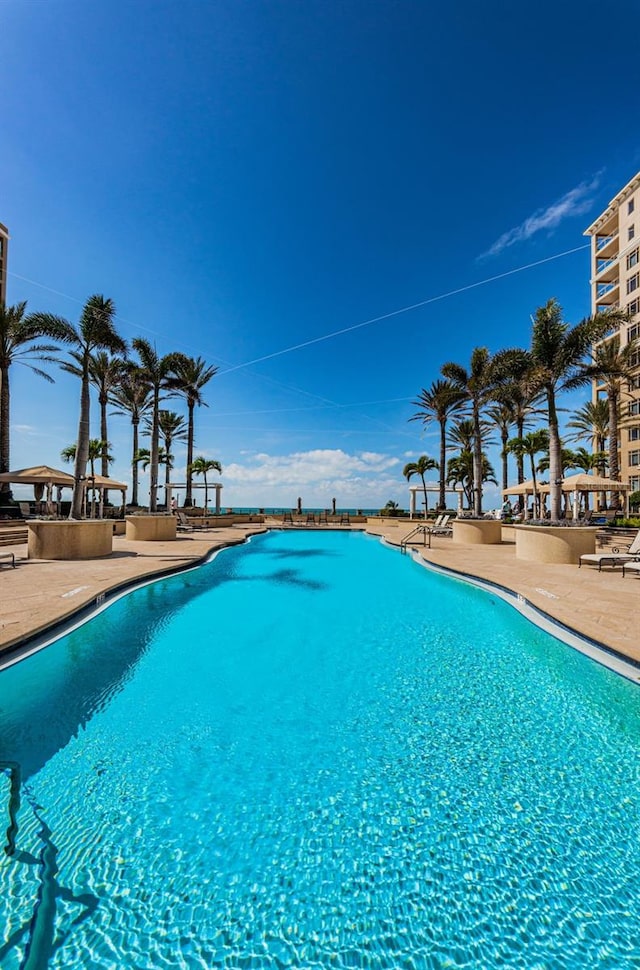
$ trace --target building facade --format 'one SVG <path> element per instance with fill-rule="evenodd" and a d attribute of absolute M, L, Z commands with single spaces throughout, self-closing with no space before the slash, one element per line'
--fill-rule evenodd
<path fill-rule="evenodd" d="M 621 325 L 618 331 L 621 347 L 640 336 L 640 172 L 620 190 L 605 210 L 584 233 L 591 238 L 591 303 L 592 313 L 612 308 L 620 308 L 629 314 L 629 322 Z M 631 356 L 635 375 L 623 390 L 619 434 L 619 452 L 621 481 L 629 483 L 634 491 L 640 489 L 640 338 L 637 351 Z M 593 400 L 605 396 L 604 388 L 595 381 L 592 390 Z"/>
<path fill-rule="evenodd" d="M 6 305 L 7 262 L 8 258 L 8 246 L 9 236 L 8 229 L 0 222 L 0 306 Z"/>

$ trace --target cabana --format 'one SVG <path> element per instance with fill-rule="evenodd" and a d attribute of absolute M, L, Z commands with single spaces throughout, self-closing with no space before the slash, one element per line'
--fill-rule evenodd
<path fill-rule="evenodd" d="M 111 490 L 120 491 L 122 495 L 121 515 L 124 519 L 126 504 L 126 495 L 128 486 L 125 484 L 104 476 L 97 475 L 93 476 L 87 475 L 85 485 L 87 489 L 91 488 L 99 491 L 99 515 L 102 519 L 104 511 L 104 497 L 107 492 Z"/>
<path fill-rule="evenodd" d="M 36 501 L 41 501 L 46 492 L 46 504 L 47 514 L 53 514 L 54 503 L 53 498 L 53 487 L 57 487 L 59 491 L 63 488 L 73 488 L 74 484 L 73 476 L 65 472 L 46 465 L 39 465 L 0 474 L 0 482 L 19 485 L 34 485 L 34 496 Z"/>
<path fill-rule="evenodd" d="M 35 500 L 40 502 L 46 494 L 45 502 L 46 514 L 53 515 L 57 509 L 57 505 L 60 501 L 60 493 L 63 488 L 74 488 L 74 479 L 72 475 L 64 471 L 45 465 L 41 465 L 0 474 L 0 482 L 19 485 L 33 485 Z M 123 515 L 126 496 L 127 485 L 109 478 L 95 475 L 93 478 L 88 475 L 83 483 L 85 488 L 94 487 L 100 491 L 100 509 L 102 514 L 104 492 L 111 489 L 123 492 Z M 53 500 L 53 487 L 58 489 L 57 501 Z"/>
<path fill-rule="evenodd" d="M 585 473 L 580 473 L 565 477 L 562 481 L 561 489 L 564 494 L 572 492 L 572 516 L 575 521 L 579 518 L 579 498 L 581 494 L 593 492 L 627 493 L 632 489 L 629 484 Z M 540 491 L 548 494 L 550 490 L 549 485 L 540 486 Z"/>
<path fill-rule="evenodd" d="M 519 497 L 524 519 L 529 518 L 529 511 L 528 500 L 529 496 L 539 496 L 544 493 L 544 484 L 537 482 L 534 491 L 533 478 L 512 486 L 502 491 L 503 497 L 515 496 Z"/>

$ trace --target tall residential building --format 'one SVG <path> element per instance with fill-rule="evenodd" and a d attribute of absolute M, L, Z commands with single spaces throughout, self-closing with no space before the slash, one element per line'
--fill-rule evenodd
<path fill-rule="evenodd" d="M 619 327 L 620 347 L 636 338 L 640 338 L 640 172 L 620 190 L 605 210 L 583 234 L 591 238 L 591 301 L 592 313 L 610 308 L 621 308 L 629 313 L 629 322 Z M 631 356 L 635 375 L 625 388 L 622 397 L 619 448 L 621 480 L 630 484 L 633 490 L 640 490 L 640 350 Z M 594 401 L 605 394 L 604 388 L 595 381 L 592 391 Z"/>
<path fill-rule="evenodd" d="M 0 306 L 4 306 L 6 302 L 7 261 L 8 257 L 8 246 L 9 236 L 8 229 L 0 222 Z"/>

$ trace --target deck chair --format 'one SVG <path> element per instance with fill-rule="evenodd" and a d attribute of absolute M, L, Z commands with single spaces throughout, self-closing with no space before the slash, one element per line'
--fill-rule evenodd
<path fill-rule="evenodd" d="M 583 561 L 590 565 L 598 565 L 598 571 L 601 571 L 603 564 L 614 567 L 621 564 L 634 561 L 640 561 L 640 529 L 637 533 L 631 544 L 621 544 L 622 548 L 627 550 L 623 552 L 619 550 L 618 547 L 613 547 L 612 552 L 600 553 L 584 554 L 580 556 L 579 565 L 579 569 Z"/>
<path fill-rule="evenodd" d="M 452 527 L 448 524 L 451 517 L 451 514 L 445 514 L 442 518 L 439 524 L 437 524 L 429 530 L 431 535 L 452 535 Z"/>
<path fill-rule="evenodd" d="M 315 514 L 311 512 L 307 512 L 305 524 L 308 525 L 310 524 L 315 525 Z"/>
<path fill-rule="evenodd" d="M 343 512 L 342 514 L 341 512 L 340 523 L 341 525 L 346 524 L 346 525 L 350 525 L 350 513 L 348 512 Z"/>
<path fill-rule="evenodd" d="M 328 524 L 327 511 L 325 510 L 319 512 L 317 518 L 317 525 L 324 524 Z"/>
<path fill-rule="evenodd" d="M 284 511 L 282 517 L 282 525 L 286 524 L 293 525 L 292 511 Z"/>
<path fill-rule="evenodd" d="M 190 524 L 188 518 L 184 512 L 176 512 L 176 516 L 177 520 L 176 529 L 179 532 L 191 532 L 195 531 L 194 526 Z"/>
<path fill-rule="evenodd" d="M 22 517 L 25 519 L 33 518 L 36 517 L 31 514 L 30 503 L 26 501 L 23 501 L 18 503 Z"/>

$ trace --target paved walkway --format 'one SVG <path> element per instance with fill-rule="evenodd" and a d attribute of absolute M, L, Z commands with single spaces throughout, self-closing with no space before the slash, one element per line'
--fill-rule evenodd
<path fill-rule="evenodd" d="M 43 561 L 26 559 L 26 544 L 8 548 L 3 551 L 14 551 L 19 562 L 16 569 L 5 566 L 0 567 L 0 652 L 73 613 L 81 606 L 92 603 L 98 595 L 135 578 L 170 572 L 175 568 L 197 562 L 213 549 L 243 541 L 246 536 L 264 531 L 260 524 L 228 527 L 187 534 L 166 542 L 135 542 L 114 536 L 114 553 L 110 558 L 85 561 Z M 514 545 L 487 546 L 454 544 L 450 538 L 433 537 L 431 550 L 416 546 L 424 557 L 435 564 L 495 582 L 523 595 L 534 605 L 568 626 L 640 663 L 640 576 L 636 574 L 622 578 L 621 569 L 599 571 L 585 566 L 538 564 L 516 560 Z M 408 530 L 406 522 L 368 530 L 382 536 L 397 546 Z"/>

